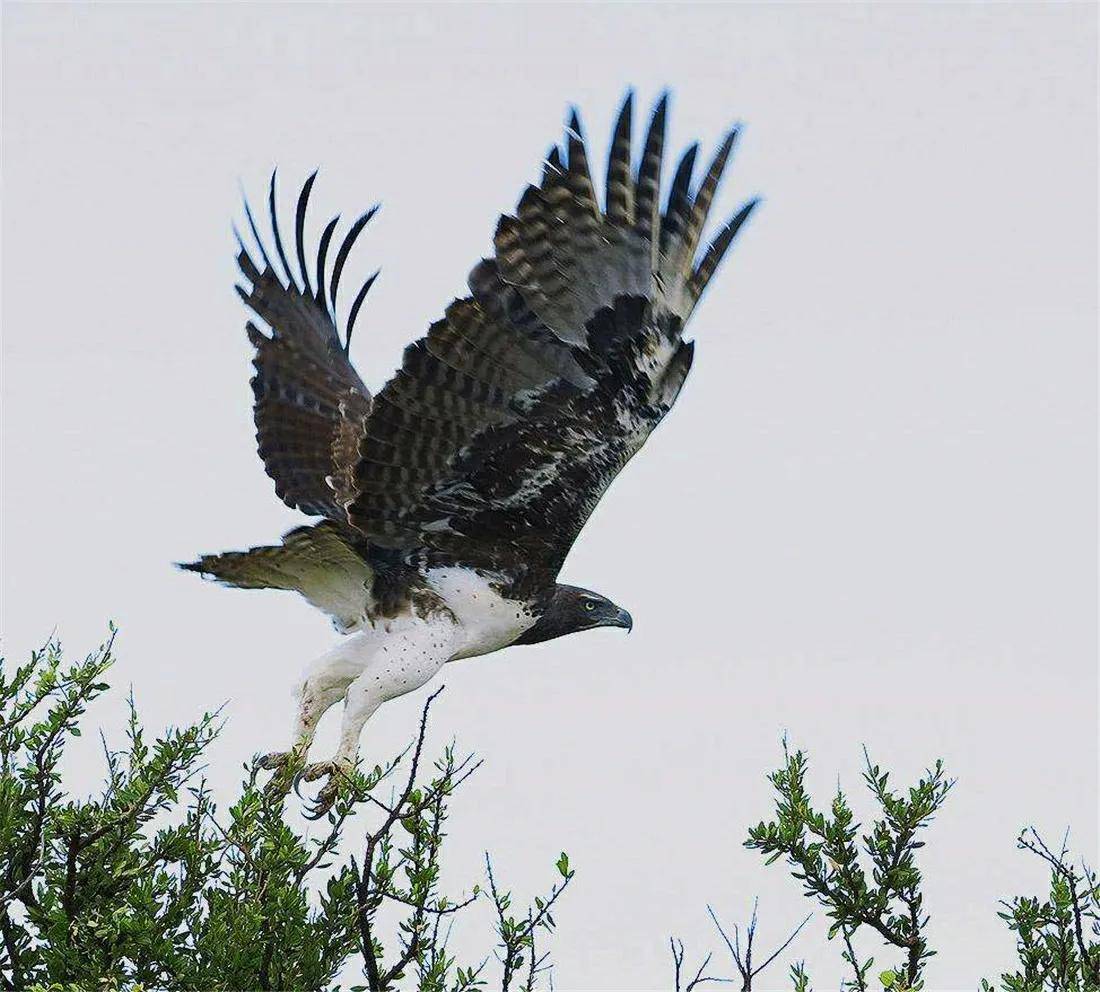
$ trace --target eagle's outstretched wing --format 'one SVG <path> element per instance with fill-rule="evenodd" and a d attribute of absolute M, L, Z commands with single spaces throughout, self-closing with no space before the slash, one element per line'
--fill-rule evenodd
<path fill-rule="evenodd" d="M 241 240 L 238 261 L 247 286 L 238 285 L 238 293 L 271 332 L 265 335 L 251 320 L 246 329 L 256 350 L 252 383 L 259 453 L 281 499 L 294 509 L 344 522 L 344 512 L 336 497 L 356 457 L 356 448 L 372 398 L 349 360 L 348 350 L 357 314 L 374 280 L 374 275 L 362 285 L 349 309 L 342 340 L 335 312 L 341 276 L 350 250 L 377 208 L 373 208 L 353 222 L 336 252 L 331 277 L 327 271 L 327 255 L 339 218 L 331 220 L 321 235 L 313 283 L 306 260 L 303 228 L 315 174 L 306 181 L 298 199 L 295 229 L 297 270 L 288 262 L 277 219 L 275 174 L 271 175 L 269 201 L 275 260 L 270 256 L 246 201 L 246 216 L 263 265 L 262 271 Z"/>
<path fill-rule="evenodd" d="M 662 211 L 661 169 L 667 101 L 663 96 L 651 118 L 637 170 L 631 164 L 631 97 L 627 96 L 614 131 L 603 203 L 597 198 L 578 118 L 572 115 L 563 149 L 550 150 L 539 186 L 528 186 L 514 215 L 501 218 L 495 237 L 495 257 L 481 262 L 470 276 L 471 297 L 454 302 L 425 338 L 406 348 L 403 366 L 377 396 L 358 447 L 360 458 L 344 502 L 350 523 L 379 545 L 425 549 L 427 556 L 503 570 L 540 581 L 557 574 L 572 543 L 610 483 L 671 407 L 690 368 L 693 346 L 682 339 L 684 324 L 755 202 L 744 205 L 700 253 L 699 248 L 709 209 L 737 134 L 730 131 L 698 185 L 692 182 L 697 145 L 682 156 Z"/>
<path fill-rule="evenodd" d="M 247 213 L 264 271 L 242 246 L 239 261 L 249 287 L 239 293 L 270 330 L 270 336 L 248 324 L 256 351 L 253 385 L 259 451 L 282 499 L 292 506 L 356 529 L 368 544 L 483 567 L 543 582 L 557 573 L 571 545 L 609 484 L 669 410 L 690 368 L 693 346 L 683 340 L 684 325 L 756 200 L 743 205 L 701 252 L 703 228 L 737 134 L 730 130 L 697 184 L 693 178 L 698 145 L 683 153 L 666 197 L 661 187 L 667 97 L 661 97 L 650 120 L 637 167 L 632 164 L 632 95 L 627 95 L 614 130 L 602 203 L 595 189 L 578 118 L 572 115 L 563 146 L 550 149 L 539 185 L 527 187 L 515 212 L 500 219 L 494 239 L 495 255 L 478 263 L 469 278 L 470 296 L 453 302 L 424 338 L 406 348 L 402 367 L 373 400 L 347 358 L 351 331 L 373 276 L 355 296 L 342 340 L 334 313 L 338 284 L 349 250 L 373 211 L 355 221 L 337 252 L 331 279 L 326 279 L 326 260 L 336 220 L 321 235 L 313 286 L 306 263 L 303 229 L 313 176 L 303 186 L 296 213 L 297 274 L 288 262 L 276 220 L 274 176 L 269 197 L 277 268 Z"/>

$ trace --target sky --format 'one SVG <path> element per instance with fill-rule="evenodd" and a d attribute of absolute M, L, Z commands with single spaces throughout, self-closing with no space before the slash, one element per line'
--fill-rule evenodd
<path fill-rule="evenodd" d="M 921 853 L 935 947 L 928 988 L 965 989 L 1009 966 L 1013 942 L 996 915 L 998 899 L 1042 888 L 1045 873 L 1013 844 L 1028 822 L 1097 859 L 1097 256 L 1096 9 L 1092 4 L 419 6 L 7 4 L 3 8 L 3 636 L 12 663 L 56 630 L 75 657 L 120 625 L 115 686 L 131 686 L 150 726 L 182 725 L 226 701 L 227 724 L 211 755 L 210 782 L 228 799 L 249 756 L 281 745 L 292 717 L 291 685 L 300 669 L 335 641 L 326 619 L 289 594 L 225 591 L 170 566 L 201 553 L 268 543 L 302 520 L 277 501 L 254 450 L 245 315 L 234 293 L 232 221 L 241 219 L 240 185 L 260 201 L 274 164 L 290 190 L 316 167 L 311 234 L 330 216 L 385 204 L 361 240 L 347 277 L 383 269 L 358 322 L 353 359 L 374 388 L 456 294 L 576 103 L 598 161 L 627 85 L 643 108 L 671 88 L 670 155 L 698 137 L 708 151 L 735 120 L 745 128 L 715 213 L 729 215 L 750 195 L 764 198 L 692 321 L 696 365 L 675 410 L 607 494 L 569 558 L 562 579 L 602 591 L 634 614 L 633 634 L 606 629 L 450 666 L 428 687 L 385 706 L 365 729 L 362 753 L 374 762 L 404 745 L 427 693 L 442 683 L 428 746 L 454 739 L 486 761 L 454 801 L 446 877 L 456 891 L 479 880 L 485 849 L 521 899 L 547 886 L 562 848 L 579 873 L 557 914 L 556 989 L 657 989 L 671 986 L 670 934 L 696 954 L 720 947 L 705 906 L 733 923 L 760 897 L 761 940 L 779 940 L 809 909 L 784 869 L 741 847 L 749 826 L 768 816 L 783 735 L 811 754 L 810 786 L 826 801 L 839 783 L 858 797 L 863 746 L 904 784 L 941 756 L 958 783 Z M 820 910 L 784 959 L 804 958 L 818 988 L 837 984 L 840 958 Z M 91 789 L 101 771 L 95 733 L 86 733 L 68 759 L 73 787 Z M 124 691 L 94 706 L 87 720 L 118 734 Z M 455 950 L 477 956 L 487 915 L 456 935 Z M 315 753 L 334 747 L 337 711 L 324 722 Z"/>

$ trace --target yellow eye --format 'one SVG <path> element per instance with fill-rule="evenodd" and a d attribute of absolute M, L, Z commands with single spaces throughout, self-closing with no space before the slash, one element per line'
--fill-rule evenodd
<path fill-rule="evenodd" d="M 585 604 L 585 609 L 590 612 L 595 610 L 595 603 L 591 601 L 587 601 Z"/>

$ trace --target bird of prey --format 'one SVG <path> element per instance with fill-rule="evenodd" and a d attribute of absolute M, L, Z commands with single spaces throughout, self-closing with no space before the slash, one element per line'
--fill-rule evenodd
<path fill-rule="evenodd" d="M 424 685 L 448 662 L 604 626 L 632 628 L 631 614 L 596 592 L 556 582 L 567 554 L 606 489 L 671 409 L 691 368 L 694 348 L 683 332 L 704 290 L 757 202 L 751 199 L 704 243 L 708 213 L 738 132 L 728 131 L 705 172 L 695 178 L 696 143 L 685 151 L 665 192 L 661 183 L 668 94 L 655 104 L 636 162 L 632 147 L 632 94 L 627 94 L 614 127 L 602 196 L 596 190 L 577 112 L 542 164 L 541 178 L 496 225 L 493 254 L 472 268 L 468 295 L 452 302 L 423 338 L 407 347 L 400 370 L 372 397 L 348 358 L 352 331 L 374 276 L 356 292 L 341 330 L 336 300 L 348 253 L 375 211 L 359 216 L 331 255 L 338 217 L 325 226 L 314 258 L 307 262 L 304 227 L 315 174 L 306 181 L 297 201 L 293 265 L 278 226 L 274 174 L 269 197 L 273 247 L 265 244 L 246 201 L 245 212 L 254 248 L 239 238 L 240 294 L 255 316 L 246 329 L 255 351 L 252 383 L 259 455 L 285 504 L 321 520 L 292 530 L 276 545 L 207 556 L 182 566 L 233 587 L 293 590 L 330 616 L 345 639 L 307 668 L 298 688 L 298 711 L 288 749 L 260 759 L 267 769 L 301 767 L 323 712 L 343 699 L 343 724 L 335 759 L 302 766 L 298 776 L 310 782 L 327 776 L 314 812 L 331 807 L 340 777 L 355 766 L 362 726 L 380 704 Z"/>

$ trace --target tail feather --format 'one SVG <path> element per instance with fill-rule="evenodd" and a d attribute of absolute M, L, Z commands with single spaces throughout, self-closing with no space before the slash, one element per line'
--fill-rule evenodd
<path fill-rule="evenodd" d="M 195 572 L 228 586 L 248 589 L 271 588 L 297 592 L 315 607 L 328 615 L 339 630 L 346 631 L 357 627 L 363 622 L 369 606 L 373 571 L 357 550 L 351 531 L 327 520 L 316 525 L 299 527 L 283 536 L 281 544 L 202 556 L 196 561 L 177 564 L 182 569 Z"/>

